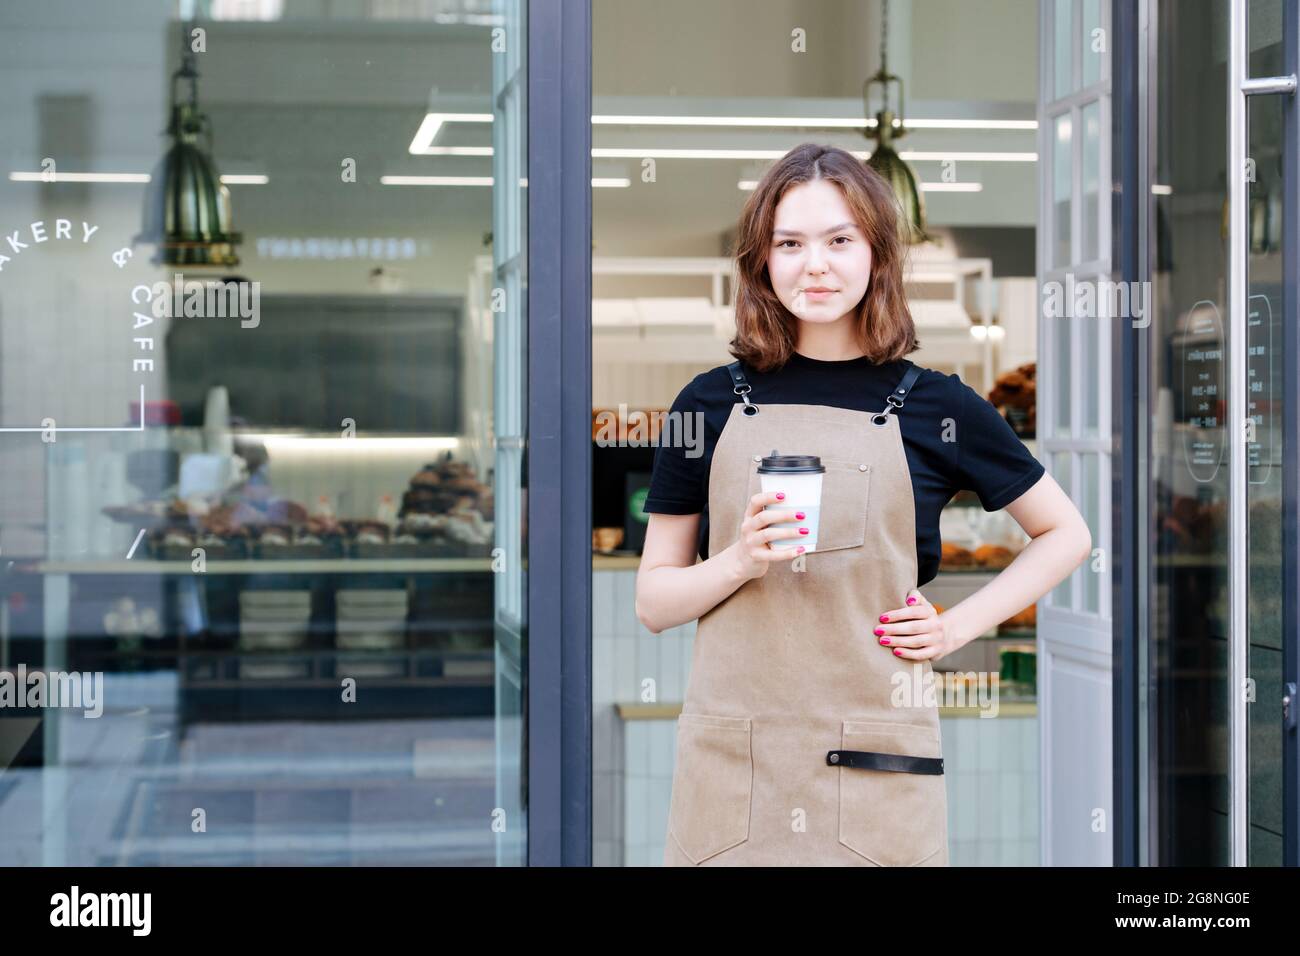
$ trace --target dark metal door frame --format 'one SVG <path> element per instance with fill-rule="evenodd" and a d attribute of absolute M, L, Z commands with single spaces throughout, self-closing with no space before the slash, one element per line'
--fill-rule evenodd
<path fill-rule="evenodd" d="M 528 347 L 527 588 L 528 630 L 526 715 L 529 866 L 591 865 L 591 492 L 591 0 L 528 0 L 528 164 Z"/>

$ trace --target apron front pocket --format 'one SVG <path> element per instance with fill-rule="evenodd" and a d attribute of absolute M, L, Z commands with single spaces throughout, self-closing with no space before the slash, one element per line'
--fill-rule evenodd
<path fill-rule="evenodd" d="M 868 512 L 868 495 L 872 468 L 869 463 L 821 457 L 821 462 L 825 469 L 822 480 L 818 525 L 817 543 L 812 553 L 864 546 Z M 753 496 L 762 490 L 761 479 L 755 464 L 750 472 L 750 477 L 745 496 L 745 508 Z M 791 546 L 799 544 L 798 539 L 781 539 L 789 542 Z M 740 536 L 738 526 L 734 540 Z M 741 511 L 743 521 L 744 507 Z"/>
<path fill-rule="evenodd" d="M 683 713 L 679 716 L 676 759 L 669 814 L 668 834 L 695 864 L 746 841 L 749 836 L 753 768 L 751 750 L 751 719 Z"/>
<path fill-rule="evenodd" d="M 868 512 L 868 494 L 872 467 L 866 463 L 823 458 L 822 463 L 826 469 L 823 480 L 820 529 L 816 551 L 824 551 L 860 547 L 864 544 Z"/>
<path fill-rule="evenodd" d="M 942 773 L 925 773 L 846 766 L 836 768 L 839 775 L 839 842 L 880 866 L 919 866 L 947 847 L 946 778 Z M 941 742 L 937 731 L 930 727 L 886 722 L 848 721 L 842 722 L 842 749 L 925 758 L 941 758 Z"/>

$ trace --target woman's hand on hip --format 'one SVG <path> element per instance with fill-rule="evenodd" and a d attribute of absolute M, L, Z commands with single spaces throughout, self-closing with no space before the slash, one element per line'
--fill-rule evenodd
<path fill-rule="evenodd" d="M 805 551 L 802 545 L 773 548 L 768 543 L 778 539 L 801 538 L 809 532 L 806 526 L 772 527 L 774 523 L 802 521 L 806 514 L 797 508 L 778 508 L 765 510 L 766 504 L 780 505 L 785 496 L 782 492 L 758 492 L 750 498 L 741 527 L 739 540 L 733 545 L 741 576 L 747 580 L 765 575 L 770 564 L 776 561 L 788 561 Z"/>
<path fill-rule="evenodd" d="M 896 657 L 908 660 L 934 660 L 957 649 L 961 644 L 948 630 L 944 620 L 917 589 L 908 592 L 905 606 L 883 612 L 874 628 L 875 639 L 885 648 L 892 650 Z"/>

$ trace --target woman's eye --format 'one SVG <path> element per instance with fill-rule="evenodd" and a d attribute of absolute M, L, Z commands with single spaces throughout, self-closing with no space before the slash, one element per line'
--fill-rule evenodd
<path fill-rule="evenodd" d="M 844 236 L 840 236 L 833 240 L 834 243 L 840 239 L 844 239 L 846 242 L 851 241 L 848 237 Z"/>
<path fill-rule="evenodd" d="M 786 243 L 791 243 L 795 241 L 787 239 L 778 243 L 778 248 L 784 247 Z"/>

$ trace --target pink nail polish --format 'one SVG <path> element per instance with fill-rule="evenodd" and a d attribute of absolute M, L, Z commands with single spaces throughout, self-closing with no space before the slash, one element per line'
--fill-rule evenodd
<path fill-rule="evenodd" d="M 879 628 L 874 629 L 874 635 L 880 636 L 884 634 L 883 629 Z"/>
<path fill-rule="evenodd" d="M 894 649 L 893 653 L 897 656 L 900 656 L 901 653 L 899 649 Z"/>
<path fill-rule="evenodd" d="M 798 520 L 801 520 L 805 518 L 805 512 L 796 512 L 795 518 Z"/>
<path fill-rule="evenodd" d="M 889 619 L 887 615 L 882 614 L 879 619 L 881 623 L 887 623 Z"/>
<path fill-rule="evenodd" d="M 783 492 L 777 492 L 776 495 L 777 499 L 780 500 L 784 499 L 785 495 Z"/>
<path fill-rule="evenodd" d="M 890 642 L 888 638 L 883 638 L 879 641 L 882 645 L 886 645 L 890 644 Z"/>
<path fill-rule="evenodd" d="M 916 597 L 908 597 L 906 603 L 910 606 L 916 603 Z"/>
<path fill-rule="evenodd" d="M 810 533 L 808 528 L 804 527 L 799 529 L 799 533 L 807 535 L 806 534 Z"/>
<path fill-rule="evenodd" d="M 804 546 L 798 546 L 796 550 L 796 553 L 802 553 L 806 550 Z"/>

